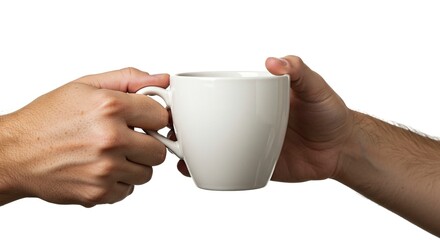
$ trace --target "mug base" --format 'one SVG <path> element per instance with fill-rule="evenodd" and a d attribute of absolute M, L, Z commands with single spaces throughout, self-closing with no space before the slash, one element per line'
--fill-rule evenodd
<path fill-rule="evenodd" d="M 243 191 L 254 190 L 264 188 L 267 184 L 251 186 L 212 186 L 196 184 L 198 188 L 205 190 L 216 191 Z"/>

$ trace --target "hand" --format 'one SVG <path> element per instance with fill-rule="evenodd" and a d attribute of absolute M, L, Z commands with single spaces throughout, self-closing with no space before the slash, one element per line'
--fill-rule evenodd
<path fill-rule="evenodd" d="M 161 129 L 168 124 L 168 112 L 160 104 L 146 96 L 127 93 L 133 93 L 145 86 L 153 85 L 165 88 L 169 85 L 169 76 L 165 74 L 151 76 L 147 73 L 131 68 L 87 76 L 67 84 L 37 99 L 17 112 L 1 117 L 0 123 L 5 131 L 0 137 L 2 148 L 0 152 L 0 177 L 7 176 L 0 184 L 0 204 L 24 197 L 37 197 L 53 203 L 78 204 L 88 207 L 103 203 L 113 203 L 121 200 L 133 192 L 134 186 L 148 182 L 152 175 L 152 166 L 162 163 L 166 155 L 165 146 L 150 136 L 134 131 L 134 127 L 151 130 Z"/>
<path fill-rule="evenodd" d="M 320 75 L 313 71 L 307 66 L 303 62 L 300 58 L 293 56 L 288 56 L 282 59 L 270 58 L 266 60 L 266 67 L 271 73 L 276 75 L 289 74 L 291 81 L 291 88 L 290 113 L 284 145 L 272 177 L 273 180 L 287 182 L 295 182 L 324 179 L 334 177 L 338 174 L 340 157 L 351 134 L 354 125 L 352 112 L 347 108 L 342 100 L 329 86 Z"/>
<path fill-rule="evenodd" d="M 290 115 L 284 145 L 271 180 L 287 182 L 296 182 L 329 178 L 338 174 L 339 158 L 352 131 L 353 125 L 353 118 L 352 113 L 337 94 L 330 88 L 321 76 L 306 66 L 299 57 L 288 56 L 282 59 L 268 58 L 266 62 L 267 69 L 273 74 L 278 75 L 289 74 L 291 81 Z M 182 159 L 178 164 L 179 171 L 189 177 L 188 169 Z M 172 132 L 169 137 L 176 138 Z"/>

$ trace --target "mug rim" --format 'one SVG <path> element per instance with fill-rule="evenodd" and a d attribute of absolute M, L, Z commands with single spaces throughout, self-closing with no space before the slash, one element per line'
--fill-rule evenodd
<path fill-rule="evenodd" d="M 261 78 L 270 79 L 281 79 L 286 77 L 288 75 L 274 75 L 267 71 L 200 71 L 196 72 L 189 72 L 179 73 L 175 75 L 175 77 L 184 78 L 210 79 L 235 79 L 233 80 L 242 79 L 257 79 Z"/>

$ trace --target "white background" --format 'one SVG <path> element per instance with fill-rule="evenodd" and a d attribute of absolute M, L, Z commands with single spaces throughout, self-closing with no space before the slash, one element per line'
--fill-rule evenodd
<path fill-rule="evenodd" d="M 436 1 L 331 1 L 187 1 L 29 1 L 6 1 L 0 0 L 0 113 L 4 114 L 18 109 L 40 95 L 81 76 L 131 66 L 153 73 L 212 70 L 263 70 L 266 56 L 300 55 L 310 67 L 321 74 L 342 97 L 350 108 L 390 121 L 398 122 L 434 136 L 440 136 L 438 105 L 440 101 L 438 94 L 440 44 L 440 10 Z M 283 239 L 436 239 L 431 235 L 337 182 L 330 180 L 291 184 L 270 182 L 267 187 L 259 190 L 238 192 L 215 192 L 197 189 L 191 179 L 180 176 L 175 167 L 177 159 L 169 153 L 166 163 L 156 168 L 152 181 L 137 188 L 132 195 L 120 203 L 87 209 L 79 206 L 65 206 L 50 204 L 37 199 L 25 199 L 0 207 L 0 239 L 7 239 Z"/>

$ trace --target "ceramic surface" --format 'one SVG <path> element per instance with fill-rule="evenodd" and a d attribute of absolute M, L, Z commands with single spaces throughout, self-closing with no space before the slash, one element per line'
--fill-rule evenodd
<path fill-rule="evenodd" d="M 175 131 L 178 141 L 174 142 L 167 139 L 154 132 L 149 133 L 165 144 L 170 150 L 185 161 L 192 177 L 197 186 L 204 189 L 221 190 L 240 190 L 261 188 L 267 184 L 271 176 L 282 147 L 286 130 L 289 110 L 290 82 L 288 76 L 274 76 L 266 72 L 197 72 L 180 74 L 171 77 L 170 90 L 154 87 L 147 87 L 137 92 L 141 94 L 161 96 L 171 109 Z"/>

